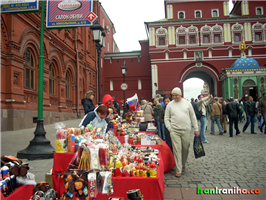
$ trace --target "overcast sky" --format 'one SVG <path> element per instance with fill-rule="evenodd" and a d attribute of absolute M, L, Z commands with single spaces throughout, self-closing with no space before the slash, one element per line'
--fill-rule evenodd
<path fill-rule="evenodd" d="M 165 18 L 164 0 L 100 0 L 104 9 L 113 23 L 115 27 L 116 31 L 114 38 L 121 52 L 137 50 L 140 50 L 139 40 L 147 39 L 146 28 L 145 30 L 144 22 L 148 22 L 160 20 Z M 184 82 L 184 91 L 183 93 L 184 97 L 190 99 L 191 97 L 196 98 L 203 88 L 203 80 L 195 78 L 191 78 Z"/>

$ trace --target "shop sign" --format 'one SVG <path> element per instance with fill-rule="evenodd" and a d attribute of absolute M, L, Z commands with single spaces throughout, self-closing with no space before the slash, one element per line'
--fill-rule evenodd
<path fill-rule="evenodd" d="M 93 0 L 47 0 L 46 19 L 46 27 L 48 28 L 59 27 L 70 27 L 87 26 L 91 26 L 93 21 L 97 19 L 99 17 L 93 13 Z M 94 16 L 92 21 L 92 12 Z"/>
<path fill-rule="evenodd" d="M 1 0 L 1 13 L 19 12 L 32 11 L 39 10 L 39 0 Z"/>

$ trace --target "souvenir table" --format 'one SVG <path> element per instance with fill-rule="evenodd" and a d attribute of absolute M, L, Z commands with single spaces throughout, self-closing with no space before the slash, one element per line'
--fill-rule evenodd
<path fill-rule="evenodd" d="M 167 142 L 162 141 L 162 145 L 134 145 L 138 147 L 143 146 L 145 147 L 150 146 L 155 149 L 158 149 L 162 156 L 164 168 L 164 172 L 166 172 L 170 170 L 174 167 L 175 167 L 175 162 L 173 154 L 171 151 L 171 150 L 167 144 L 165 143 Z M 117 137 L 123 146 L 124 143 L 124 136 L 117 136 Z M 155 132 L 144 132 L 147 134 L 155 134 Z M 140 131 L 143 132 L 145 131 Z"/>
<path fill-rule="evenodd" d="M 25 186 L 21 186 L 16 189 L 13 193 L 6 197 L 3 196 L 1 192 L 0 199 L 3 200 L 29 200 L 32 195 L 33 195 L 33 191 L 34 185 L 23 185 Z"/>
<path fill-rule="evenodd" d="M 165 187 L 164 184 L 164 166 L 162 157 L 161 153 L 157 156 L 160 160 L 156 178 L 132 177 L 113 177 L 114 191 L 112 195 L 97 194 L 96 200 L 105 200 L 111 197 L 122 197 L 126 200 L 128 199 L 126 192 L 133 189 L 139 189 L 143 195 L 145 200 L 153 200 L 160 199 L 160 200 L 164 199 L 163 192 Z M 52 177 L 53 177 L 53 189 L 57 191 L 57 193 L 61 196 L 65 190 L 63 181 L 60 177 L 61 173 L 66 172 L 69 164 L 71 160 L 75 153 L 54 153 L 54 161 Z"/>

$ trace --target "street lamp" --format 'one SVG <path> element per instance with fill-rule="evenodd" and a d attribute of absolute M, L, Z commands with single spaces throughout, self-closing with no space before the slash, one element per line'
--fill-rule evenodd
<path fill-rule="evenodd" d="M 121 67 L 123 78 L 123 83 L 125 83 L 125 78 L 127 71 L 126 63 L 123 63 L 125 64 Z M 125 102 L 126 104 L 125 99 L 125 89 L 123 94 L 124 96 L 123 112 L 122 118 L 125 119 L 126 117 L 125 112 L 126 114 L 126 106 Z"/>
<path fill-rule="evenodd" d="M 105 31 L 104 33 L 103 28 L 100 24 L 96 23 L 94 25 L 90 27 L 93 32 L 93 38 L 96 43 L 96 47 L 98 55 L 98 101 L 99 101 L 98 105 L 101 105 L 101 73 L 100 61 L 101 49 L 103 45 L 103 41 L 105 36 L 106 36 Z"/>

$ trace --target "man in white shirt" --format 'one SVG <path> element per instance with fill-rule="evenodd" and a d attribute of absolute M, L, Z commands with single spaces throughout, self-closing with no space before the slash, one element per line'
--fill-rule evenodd
<path fill-rule="evenodd" d="M 187 161 L 189 151 L 190 141 L 190 135 L 192 126 L 193 124 L 194 132 L 195 136 L 199 136 L 197 120 L 195 114 L 194 110 L 190 102 L 182 98 L 182 93 L 180 88 L 177 87 L 172 90 L 172 96 L 173 100 L 167 105 L 164 119 L 166 127 L 169 130 L 172 142 L 176 166 L 177 168 L 175 176 L 177 177 L 181 177 L 181 172 L 185 170 L 185 165 Z"/>

